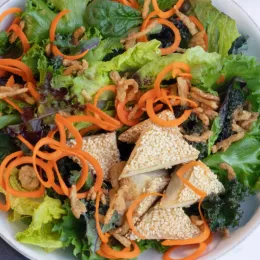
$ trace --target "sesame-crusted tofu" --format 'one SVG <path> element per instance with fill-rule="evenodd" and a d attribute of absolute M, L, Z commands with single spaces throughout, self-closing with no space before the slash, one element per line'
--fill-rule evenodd
<path fill-rule="evenodd" d="M 119 185 L 120 187 L 116 193 L 110 201 L 110 206 L 105 218 L 105 223 L 109 223 L 109 221 L 115 210 L 122 216 L 125 214 L 131 203 L 143 193 L 151 193 L 156 192 L 160 193 L 164 191 L 167 186 L 169 182 L 168 172 L 164 170 L 160 170 L 149 173 L 145 173 L 120 180 Z M 142 201 L 134 214 L 134 222 L 138 220 L 153 204 L 157 200 L 157 196 L 151 196 L 146 198 Z"/>
<path fill-rule="evenodd" d="M 148 240 L 155 240 L 153 239 L 160 240 L 166 239 L 175 240 L 180 240 L 192 238 L 197 236 L 201 233 L 200 229 L 193 224 L 190 219 L 185 213 L 182 208 L 165 209 L 161 209 L 158 202 L 154 207 L 149 210 L 142 218 L 140 222 L 135 226 L 138 231 Z M 130 232 L 125 236 L 131 240 L 136 240 L 138 237 L 131 232 Z"/>
<path fill-rule="evenodd" d="M 152 123 L 150 119 L 148 119 L 130 128 L 121 134 L 118 138 L 120 141 L 130 143 L 136 143 L 138 140 L 141 134 L 145 128 L 149 127 Z M 159 117 L 165 120 L 172 120 L 175 118 L 172 112 L 168 110 L 164 110 L 158 114 Z"/>
<path fill-rule="evenodd" d="M 120 154 L 117 146 L 116 133 L 117 132 L 111 132 L 113 133 L 108 133 L 104 134 L 89 136 L 83 138 L 83 146 L 82 150 L 87 152 L 91 155 L 99 162 L 104 174 L 104 179 L 108 179 L 108 173 L 110 168 L 116 163 L 120 161 Z M 69 146 L 72 147 L 75 145 L 75 140 L 70 140 L 68 143 Z M 80 164 L 80 162 L 78 158 L 73 158 L 73 160 Z M 93 168 L 90 164 L 90 169 L 94 170 L 93 169 Z"/>
<path fill-rule="evenodd" d="M 160 169 L 168 169 L 175 165 L 176 165 L 198 159 L 199 151 L 194 148 L 185 141 L 178 127 L 161 127 L 152 123 L 150 126 L 143 131 L 140 137 L 137 142 L 135 147 L 121 175 L 120 174 L 120 179 L 139 174 L 146 172 L 154 171 Z"/>
<path fill-rule="evenodd" d="M 178 176 L 173 172 L 171 180 L 166 190 L 166 196 L 161 200 L 160 207 L 163 208 L 189 207 L 191 205 L 197 202 L 201 198 L 196 194 L 188 187 L 182 183 Z M 207 195 L 214 193 L 214 194 L 218 194 L 224 192 L 224 187 L 222 183 L 218 179 L 216 175 L 208 168 L 207 172 L 200 166 L 195 166 L 190 170 L 186 173 L 184 177 L 192 184 L 199 189 L 207 193 Z"/>

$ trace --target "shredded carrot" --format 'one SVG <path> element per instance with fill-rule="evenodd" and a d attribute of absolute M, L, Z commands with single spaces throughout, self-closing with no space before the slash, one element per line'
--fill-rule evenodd
<path fill-rule="evenodd" d="M 154 88 L 156 92 L 157 97 L 159 97 L 162 95 L 161 92 L 161 83 L 164 79 L 169 73 L 175 71 L 177 68 L 178 72 L 181 71 L 182 71 L 185 73 L 190 73 L 191 70 L 189 65 L 185 63 L 181 62 L 175 62 L 171 64 L 170 64 L 163 69 L 158 75 L 156 79 L 154 84 Z"/>
<path fill-rule="evenodd" d="M 97 107 L 98 101 L 101 95 L 106 91 L 111 91 L 115 93 L 116 93 L 116 86 L 114 85 L 110 85 L 103 87 L 96 92 L 98 93 L 96 93 L 94 98 L 93 105 Z"/>
<path fill-rule="evenodd" d="M 9 8 L 9 9 L 3 12 L 0 16 L 0 22 L 2 22 L 5 17 L 12 14 L 21 13 L 22 11 L 22 9 L 18 8 Z"/>
<path fill-rule="evenodd" d="M 29 142 L 21 135 L 20 134 L 16 137 L 24 144 L 32 151 L 34 150 L 34 146 Z"/>
<path fill-rule="evenodd" d="M 130 7 L 131 7 L 135 9 L 139 9 L 139 7 L 138 3 L 134 0 L 114 0 L 114 1 Z"/>
<path fill-rule="evenodd" d="M 18 158 L 22 156 L 23 156 L 23 152 L 22 151 L 19 151 L 15 152 L 5 157 L 1 164 L 0 165 L 0 186 L 5 189 L 5 184 L 3 179 L 4 177 L 4 173 L 5 169 L 10 162 L 11 161 L 16 158 Z"/>
<path fill-rule="evenodd" d="M 105 235 L 102 231 L 102 230 L 100 226 L 99 219 L 99 206 L 102 193 L 102 191 L 99 191 L 97 194 L 95 206 L 95 214 L 96 226 L 97 232 L 101 241 L 104 243 L 108 243 L 108 237 L 106 233 Z"/>
<path fill-rule="evenodd" d="M 71 56 L 72 55 L 66 55 L 60 52 L 60 51 L 56 45 L 54 44 L 55 38 L 55 34 L 57 26 L 61 18 L 65 15 L 71 11 L 69 10 L 64 10 L 57 14 L 57 15 L 52 22 L 51 25 L 49 34 L 50 40 L 52 44 L 52 51 L 55 57 L 56 56 L 60 56 L 65 59 L 71 60 L 75 60 L 83 58 L 88 52 L 88 50 L 87 50 L 80 54 Z"/>
<path fill-rule="evenodd" d="M 23 114 L 24 112 L 22 109 L 9 98 L 7 98 L 7 97 L 2 99 L 6 102 L 16 110 L 20 113 Z"/>
<path fill-rule="evenodd" d="M 1 65 L 0 63 L 0 68 L 3 73 L 4 74 L 0 74 L 0 76 L 6 76 L 6 72 L 9 72 L 19 76 L 22 77 L 22 78 L 25 82 L 27 79 L 25 73 L 19 69 L 13 67 Z"/>
<path fill-rule="evenodd" d="M 145 237 L 137 231 L 134 225 L 133 220 L 133 215 L 137 207 L 141 202 L 141 201 L 147 197 L 152 196 L 165 196 L 164 194 L 156 193 L 146 193 L 142 194 L 130 205 L 126 214 L 126 219 L 127 217 L 128 224 L 133 233 L 137 236 L 142 239 L 145 239 Z"/>
<path fill-rule="evenodd" d="M 25 78 L 26 79 L 22 78 L 26 81 L 35 83 L 35 78 L 34 80 L 33 74 L 31 70 L 27 65 L 20 61 L 13 59 L 0 59 L 0 69 L 2 69 L 12 73 L 23 77 L 25 73 Z M 20 71 L 24 72 L 22 73 L 22 75 Z M 11 69 L 14 69 L 12 72 Z M 17 70 L 18 69 L 20 70 Z"/>
<path fill-rule="evenodd" d="M 15 17 L 15 18 L 10 25 L 6 30 L 7 33 L 9 31 L 11 26 L 14 24 L 19 25 L 19 24 L 21 20 L 21 18 L 19 17 Z"/>
<path fill-rule="evenodd" d="M 79 133 L 83 136 L 84 136 L 90 132 L 95 131 L 101 130 L 100 129 L 100 128 L 94 125 L 92 125 L 90 126 L 80 130 Z"/>
<path fill-rule="evenodd" d="M 28 82 L 27 85 L 26 85 L 30 93 L 34 99 L 38 102 L 40 101 L 40 94 L 37 92 L 35 87 L 33 83 L 32 82 Z"/>
<path fill-rule="evenodd" d="M 167 240 L 162 242 L 162 245 L 168 246 L 181 245 L 187 245 L 201 243 L 206 241 L 210 236 L 211 232 L 209 227 L 204 217 L 201 209 L 201 205 L 203 201 L 207 194 L 194 186 L 188 180 L 184 178 L 185 173 L 191 168 L 195 166 L 199 166 L 203 168 L 206 172 L 207 174 L 208 170 L 208 169 L 206 165 L 199 161 L 192 161 L 182 166 L 176 173 L 176 174 L 185 185 L 191 189 L 198 195 L 202 198 L 200 199 L 199 204 L 199 210 L 200 216 L 204 223 L 204 228 L 202 233 L 198 236 L 194 238 L 182 240 Z"/>
<path fill-rule="evenodd" d="M 8 80 L 6 84 L 6 87 L 12 87 L 15 83 L 14 77 L 15 76 L 11 75 Z"/>
<path fill-rule="evenodd" d="M 225 75 L 221 74 L 219 78 L 216 82 L 216 84 L 221 84 L 225 82 Z"/>
<path fill-rule="evenodd" d="M 205 51 L 209 50 L 208 49 L 208 36 L 204 27 L 202 23 L 194 16 L 189 16 L 189 18 L 197 27 L 200 31 L 204 31 L 205 35 L 204 34 L 204 39 L 206 46 Z"/>
<path fill-rule="evenodd" d="M 103 252 L 100 248 L 96 253 L 99 255 L 108 259 L 118 259 L 118 257 L 114 257 L 109 255 L 105 252 Z M 131 248 L 125 248 L 120 251 L 121 252 L 130 252 Z"/>
<path fill-rule="evenodd" d="M 175 10 L 174 7 L 168 11 L 165 12 L 160 9 L 158 4 L 157 0 L 152 0 L 153 7 L 156 12 L 157 12 L 159 17 L 162 18 L 168 19 L 169 18 L 175 14 Z M 184 0 L 178 0 L 178 1 L 175 6 L 178 9 L 180 9 L 184 2 Z"/>
<path fill-rule="evenodd" d="M 121 123 L 117 120 L 113 118 L 95 106 L 91 104 L 87 104 L 86 107 L 86 109 L 90 111 L 95 113 L 96 114 L 102 119 L 110 123 L 116 125 L 114 126 L 119 128 L 121 127 Z"/>
<path fill-rule="evenodd" d="M 167 99 L 168 90 L 166 89 L 162 89 L 161 91 L 163 99 L 162 98 L 162 102 L 165 102 L 169 108 L 172 113 L 173 113 L 173 109 L 171 104 L 168 98 Z"/>
<path fill-rule="evenodd" d="M 7 73 L 6 72 L 5 70 L 0 70 L 0 77 L 5 77 Z"/>
<path fill-rule="evenodd" d="M 23 48 L 23 54 L 27 53 L 30 48 L 30 45 L 28 40 L 26 36 L 19 26 L 15 24 L 14 24 L 8 29 L 9 31 L 7 32 L 12 31 L 14 31 L 17 36 L 20 40 L 22 44 Z M 22 59 L 22 56 L 16 59 L 20 60 Z"/>
<path fill-rule="evenodd" d="M 160 48 L 162 55 L 167 55 L 176 52 L 179 46 L 181 41 L 181 37 L 179 29 L 171 22 L 165 19 L 160 18 L 156 18 L 149 21 L 150 22 L 152 22 L 157 21 L 159 24 L 164 25 L 170 28 L 172 31 L 174 35 L 174 40 L 173 44 L 169 47 L 165 48 Z M 142 31 L 147 28 L 148 22 L 147 24 L 144 28 L 145 24 L 144 22 L 142 28 L 141 26 L 141 31 Z M 146 36 L 143 36 L 142 39 L 142 41 L 148 41 Z"/>
<path fill-rule="evenodd" d="M 44 186 L 41 185 L 39 189 L 35 191 L 29 191 L 31 192 L 25 191 L 19 191 L 12 188 L 9 183 L 9 179 L 12 173 L 12 170 L 18 166 L 25 164 L 31 164 L 33 163 L 33 159 L 34 158 L 25 156 L 23 157 L 17 158 L 11 162 L 8 166 L 5 171 L 5 176 L 4 176 L 6 188 L 6 192 L 12 195 L 17 197 L 36 198 L 43 197 L 45 193 L 45 191 Z M 50 171 L 48 165 L 41 160 L 36 158 L 35 162 L 38 166 L 44 169 L 47 175 L 49 175 Z M 41 180 L 38 176 L 37 177 Z"/>
<path fill-rule="evenodd" d="M 144 93 L 141 97 L 138 102 L 138 106 L 139 104 L 140 109 L 145 108 L 146 104 L 146 101 L 149 99 L 155 99 L 157 97 L 155 89 L 152 89 Z"/>
<path fill-rule="evenodd" d="M 125 125 L 129 126 L 133 126 L 139 123 L 139 120 L 138 119 L 130 120 L 128 119 L 129 111 L 128 112 L 125 108 L 125 104 L 126 106 L 127 101 L 123 101 L 125 102 L 118 102 L 118 104 L 116 106 L 117 115 L 120 121 Z M 141 112 L 143 112 L 142 110 Z"/>

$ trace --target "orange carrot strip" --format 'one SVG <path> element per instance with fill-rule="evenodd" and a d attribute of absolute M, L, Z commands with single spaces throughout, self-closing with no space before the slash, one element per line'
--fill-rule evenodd
<path fill-rule="evenodd" d="M 4 176 L 4 173 L 5 169 L 10 162 L 11 161 L 14 159 L 18 158 L 22 156 L 23 156 L 23 152 L 22 151 L 18 151 L 16 152 L 15 152 L 5 157 L 1 164 L 0 165 L 0 186 L 4 189 L 5 189 L 5 185 L 3 184 L 5 184 L 3 180 Z"/>
<path fill-rule="evenodd" d="M 10 25 L 6 30 L 7 33 L 10 29 L 10 27 L 14 24 L 20 25 L 19 24 L 21 20 L 21 18 L 19 17 L 15 17 L 15 18 Z"/>
<path fill-rule="evenodd" d="M 21 108 L 10 99 L 6 97 L 7 98 L 4 98 L 2 99 L 6 102 L 16 110 L 20 113 L 23 114 L 24 112 Z"/>
<path fill-rule="evenodd" d="M 19 69 L 13 67 L 1 65 L 0 63 L 0 67 L 1 71 L 0 72 L 4 72 L 1 74 L 0 75 L 1 77 L 6 75 L 6 72 L 9 72 L 19 76 L 22 77 L 22 78 L 25 82 L 27 78 L 26 77 L 25 73 Z"/>
<path fill-rule="evenodd" d="M 118 251 L 117 251 L 109 247 L 108 244 L 104 243 L 102 243 L 100 249 L 104 252 L 110 256 L 114 257 L 127 259 L 132 258 L 134 258 L 140 255 L 140 250 L 136 242 L 132 241 L 131 240 L 132 246 L 135 248 L 132 251 L 128 252 L 122 251 L 124 250 Z"/>
<path fill-rule="evenodd" d="M 168 95 L 167 98 L 178 100 L 182 100 L 188 102 L 191 107 L 194 108 L 198 107 L 198 104 L 192 100 L 188 99 L 189 98 L 185 98 L 178 96 L 172 95 Z M 165 98 L 166 97 L 160 97 L 156 99 L 155 98 L 154 103 L 155 103 Z"/>
<path fill-rule="evenodd" d="M 16 137 L 23 143 L 32 151 L 34 150 L 34 146 L 29 142 L 21 135 L 20 134 Z"/>
<path fill-rule="evenodd" d="M 53 43 L 55 40 L 55 34 L 58 23 L 63 16 L 70 12 L 70 10 L 64 10 L 57 14 L 57 15 L 52 22 L 51 25 L 49 34 L 50 40 L 52 43 L 52 51 L 55 57 L 56 56 L 60 56 L 64 58 L 65 59 L 71 60 L 75 60 L 83 58 L 88 52 L 88 50 L 87 50 L 80 54 L 72 56 L 61 53 L 57 46 Z"/>
<path fill-rule="evenodd" d="M 19 191 L 15 190 L 11 187 L 9 183 L 9 179 L 13 169 L 17 167 L 18 166 L 25 164 L 33 164 L 34 161 L 32 157 L 28 157 L 27 156 L 23 157 L 17 158 L 9 164 L 5 171 L 5 176 L 6 192 L 12 195 L 17 197 L 36 198 L 43 197 L 45 193 L 45 190 L 43 185 L 41 185 L 39 189 L 35 191 L 29 191 L 31 192 L 23 191 Z M 51 171 L 46 163 L 39 159 L 36 159 L 35 161 L 37 165 L 43 169 L 49 177 Z M 39 178 L 40 182 L 43 179 Z M 53 172 L 52 175 L 53 177 Z"/>
<path fill-rule="evenodd" d="M 26 81 L 35 83 L 35 78 L 34 80 L 33 74 L 31 70 L 27 65 L 20 61 L 13 59 L 0 59 L 0 64 L 0 69 L 3 69 L 9 72 L 16 74 L 20 76 L 23 76 L 24 75 L 20 73 L 20 75 L 16 72 L 18 72 L 21 70 L 25 75 L 25 79 L 24 80 Z M 16 68 L 16 70 L 10 71 L 10 66 L 12 70 Z M 7 66 L 4 68 L 1 66 Z M 18 68 L 19 70 L 17 70 Z"/>
<path fill-rule="evenodd" d="M 97 131 L 101 129 L 100 128 L 94 125 L 92 125 L 90 126 L 80 130 L 79 133 L 83 136 L 84 136 L 88 133 L 93 131 Z"/>
<path fill-rule="evenodd" d="M 219 78 L 216 82 L 216 84 L 221 84 L 225 82 L 225 75 L 221 74 Z"/>
<path fill-rule="evenodd" d="M 156 93 L 155 89 L 152 89 L 144 93 L 141 97 L 138 102 L 139 107 L 141 108 L 145 108 L 146 102 L 149 99 L 154 99 L 152 100 L 156 99 L 157 96 Z"/>
<path fill-rule="evenodd" d="M 108 243 L 108 238 L 107 234 L 104 234 L 101 228 L 99 221 L 99 206 L 102 193 L 102 191 L 99 191 L 97 194 L 95 206 L 95 215 L 96 225 L 96 229 L 100 239 L 103 243 Z"/>
<path fill-rule="evenodd" d="M 96 253 L 99 255 L 108 259 L 118 259 L 118 257 L 114 257 L 109 255 L 105 252 L 103 252 L 100 248 Z M 120 251 L 122 252 L 130 252 L 130 248 L 125 248 Z"/>
<path fill-rule="evenodd" d="M 204 39 L 206 46 L 205 51 L 209 50 L 208 49 L 208 36 L 202 23 L 194 16 L 189 16 L 189 18 L 197 27 L 200 31 L 204 31 L 205 32 Z"/>
<path fill-rule="evenodd" d="M 22 9 L 18 8 L 9 8 L 9 9 L 3 12 L 0 16 L 0 22 L 2 22 L 5 17 L 12 14 L 21 13 L 22 11 Z"/>
<path fill-rule="evenodd" d="M 23 54 L 27 53 L 30 48 L 30 45 L 28 40 L 26 36 L 19 26 L 16 24 L 12 24 L 14 25 L 10 26 L 8 33 L 10 31 L 14 31 L 17 36 L 20 40 L 22 44 L 23 48 Z M 17 59 L 21 60 L 22 58 L 22 56 Z"/>
<path fill-rule="evenodd" d="M 93 101 L 93 105 L 97 107 L 98 101 L 101 95 L 106 91 L 111 91 L 115 93 L 116 93 L 116 86 L 114 85 L 110 85 L 103 87 L 96 92 L 98 93 L 96 93 Z"/>
<path fill-rule="evenodd" d="M 156 79 L 154 84 L 154 88 L 156 92 L 157 97 L 160 97 L 161 95 L 161 90 L 160 86 L 162 81 L 163 81 L 167 74 L 171 72 L 176 69 L 178 69 L 184 71 L 186 73 L 190 73 L 191 70 L 189 65 L 185 63 L 181 62 L 175 62 L 165 67 L 158 75 Z"/>
<path fill-rule="evenodd" d="M 161 18 L 163 18 L 167 19 L 174 15 L 175 14 L 175 10 L 174 7 L 168 11 L 165 12 L 163 11 L 159 8 L 157 0 L 152 0 L 153 7 L 156 12 L 158 12 L 158 16 Z M 177 9 L 180 9 L 184 2 L 184 0 L 180 0 L 175 4 L 177 5 L 175 5 Z"/>
<path fill-rule="evenodd" d="M 40 94 L 36 91 L 36 87 L 35 86 L 32 82 L 28 82 L 27 84 L 27 88 L 28 88 L 30 93 L 34 99 L 38 102 L 40 101 Z"/>
<path fill-rule="evenodd" d="M 87 104 L 86 107 L 86 109 L 99 115 L 101 118 L 102 119 L 110 123 L 115 125 L 115 127 L 121 127 L 121 123 L 117 120 L 113 118 L 95 106 L 91 104 Z"/>
<path fill-rule="evenodd" d="M 120 121 L 125 125 L 129 126 L 133 126 L 139 123 L 139 120 L 137 119 L 132 120 L 128 120 L 129 110 L 128 112 L 125 108 L 125 104 L 126 106 L 127 101 L 123 101 L 125 102 L 118 102 L 118 104 L 116 106 L 117 115 Z"/>
<path fill-rule="evenodd" d="M 128 224 L 132 231 L 135 235 L 142 239 L 145 239 L 145 237 L 137 231 L 134 225 L 133 220 L 133 216 L 134 212 L 137 207 L 141 202 L 141 201 L 147 197 L 152 196 L 160 196 L 164 197 L 165 196 L 164 194 L 156 193 L 145 193 L 143 194 L 142 194 L 130 205 L 126 214 L 126 219 L 127 217 Z"/>
<path fill-rule="evenodd" d="M 6 84 L 6 87 L 12 87 L 15 83 L 14 77 L 15 76 L 11 75 L 8 80 Z"/>
<path fill-rule="evenodd" d="M 165 101 L 165 102 L 169 108 L 172 113 L 173 113 L 173 109 L 171 104 L 168 98 L 167 97 L 168 91 L 164 89 L 161 90 L 163 99 L 162 102 Z"/>
<path fill-rule="evenodd" d="M 70 192 L 69 189 L 63 180 L 60 173 L 58 168 L 56 162 L 54 164 L 54 168 L 58 178 L 61 189 L 63 191 L 64 195 L 66 195 L 68 197 L 70 196 Z"/>

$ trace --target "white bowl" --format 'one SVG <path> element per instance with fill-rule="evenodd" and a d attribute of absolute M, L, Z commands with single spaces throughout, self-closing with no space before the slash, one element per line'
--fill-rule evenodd
<path fill-rule="evenodd" d="M 206 253 L 199 259 L 204 260 L 213 260 L 221 256 L 231 250 L 248 236 L 260 223 L 260 194 L 247 199 L 245 203 L 243 203 L 244 214 L 239 228 L 232 230 L 232 237 L 223 240 L 218 237 L 214 238 L 214 243 L 210 245 Z M 14 235 L 25 227 L 21 224 L 16 224 L 8 222 L 7 218 L 7 214 L 0 213 L 0 236 L 12 247 L 31 260 L 46 260 L 44 259 L 53 260 L 70 260 L 75 259 L 70 251 L 66 250 L 58 250 L 52 253 L 48 254 L 36 247 L 24 245 L 19 243 L 14 239 Z M 237 23 L 239 30 L 242 34 L 250 36 L 249 41 L 249 50 L 246 54 L 256 56 L 260 61 L 260 54 L 259 50 L 260 40 L 260 31 L 256 24 L 251 19 L 233 0 L 213 0 L 214 5 L 220 10 L 224 12 L 237 21 Z M 4 1 L 0 0 L 0 13 L 11 7 L 19 7 L 24 8 L 25 0 L 10 0 Z M 161 259 L 161 255 L 151 249 L 139 257 L 139 260 L 156 260 Z M 10 17 L 0 25 L 0 30 L 6 27 L 12 18 Z M 183 250 L 178 252 L 178 257 L 186 256 Z"/>

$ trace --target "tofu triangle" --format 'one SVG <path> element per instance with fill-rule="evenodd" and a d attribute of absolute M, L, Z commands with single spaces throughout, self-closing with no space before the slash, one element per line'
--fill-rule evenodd
<path fill-rule="evenodd" d="M 138 140 L 134 149 L 132 152 L 130 157 L 120 176 L 120 179 L 128 177 L 146 172 L 149 172 L 161 169 L 167 169 L 173 166 L 193 160 L 198 159 L 199 151 L 194 148 L 185 141 L 178 127 L 161 127 L 152 123 L 149 127 L 145 128 Z M 168 116 L 169 120 L 174 119 L 174 115 L 169 111 L 167 111 Z"/>

